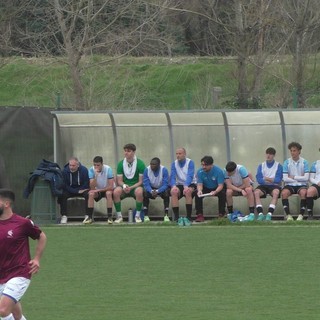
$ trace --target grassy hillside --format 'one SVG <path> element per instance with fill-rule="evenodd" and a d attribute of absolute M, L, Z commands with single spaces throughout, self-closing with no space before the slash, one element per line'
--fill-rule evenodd
<path fill-rule="evenodd" d="M 234 59 L 202 58 L 193 57 L 167 58 L 127 58 L 113 61 L 107 64 L 99 64 L 99 57 L 95 57 L 96 66 L 83 64 L 83 78 L 86 91 L 86 97 L 91 110 L 104 109 L 120 110 L 129 109 L 148 109 L 152 110 L 163 109 L 206 109 L 235 107 L 234 103 L 238 85 L 235 77 L 236 71 Z M 34 58 L 16 58 L 1 63 L 0 74 L 0 106 L 18 106 L 55 107 L 60 103 L 62 108 L 73 108 L 72 86 L 69 77 L 67 65 L 62 61 L 52 59 Z M 285 60 L 271 63 L 265 68 L 264 86 L 261 95 L 261 107 L 293 107 L 293 87 L 288 80 L 290 71 L 290 62 Z M 308 95 L 307 99 L 308 107 L 317 107 L 320 102 L 318 93 L 319 81 L 313 65 L 308 72 Z M 213 103 L 213 87 L 222 87 L 218 105 Z"/>

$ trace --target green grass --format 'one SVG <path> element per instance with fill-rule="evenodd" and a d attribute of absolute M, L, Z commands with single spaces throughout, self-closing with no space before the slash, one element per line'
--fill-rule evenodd
<path fill-rule="evenodd" d="M 135 58 L 129 57 L 116 60 L 111 60 L 107 63 L 101 63 L 105 57 L 95 56 L 92 60 L 95 64 L 90 64 L 89 58 L 83 61 L 81 73 L 85 92 L 85 98 L 88 103 L 90 110 L 166 110 L 230 108 L 235 107 L 235 101 L 238 85 L 236 78 L 236 63 L 234 58 L 214 57 L 181 57 L 167 58 L 155 57 Z M 0 59 L 0 106 L 15 106 L 56 107 L 59 93 L 62 108 L 74 108 L 74 97 L 72 91 L 72 84 L 67 65 L 63 59 L 43 58 L 22 58 Z M 261 106 L 269 108 L 292 106 L 292 96 L 293 88 L 291 76 L 291 60 L 285 57 L 280 61 L 272 61 L 264 67 L 263 84 L 260 94 L 261 98 Z M 306 97 L 308 107 L 318 107 L 320 99 L 318 72 L 318 65 L 311 61 L 306 67 Z M 213 105 L 213 87 L 221 87 L 222 91 L 218 105 Z M 248 69 L 249 88 L 252 84 L 254 69 L 251 65 Z"/>
<path fill-rule="evenodd" d="M 41 272 L 33 278 L 31 285 L 23 301 L 24 312 L 27 318 L 45 320 L 58 319 L 63 320 L 78 319 L 112 320 L 169 319 L 217 319 L 240 320 L 279 319 L 284 320 L 319 319 L 319 295 L 318 250 L 319 224 L 291 224 L 272 224 L 266 225 L 256 224 L 224 226 L 212 225 L 187 228 L 152 226 L 113 226 L 63 227 L 55 226 L 43 228 L 48 237 L 47 249 L 43 258 Z"/>

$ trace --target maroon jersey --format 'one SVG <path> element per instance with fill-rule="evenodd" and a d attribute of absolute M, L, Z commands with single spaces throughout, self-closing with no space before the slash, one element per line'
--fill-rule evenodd
<path fill-rule="evenodd" d="M 41 230 L 30 220 L 22 217 L 14 213 L 8 220 L 0 220 L 0 284 L 6 283 L 10 279 L 14 277 L 24 277 L 30 279 L 31 275 L 29 272 L 30 251 L 29 246 L 29 237 L 35 240 L 40 238 Z"/>

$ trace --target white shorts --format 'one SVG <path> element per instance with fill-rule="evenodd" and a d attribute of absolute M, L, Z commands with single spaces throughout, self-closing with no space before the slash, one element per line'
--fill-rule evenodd
<path fill-rule="evenodd" d="M 0 296 L 5 295 L 11 298 L 16 302 L 18 302 L 22 297 L 28 288 L 30 281 L 31 280 L 23 277 L 16 277 L 11 279 L 6 283 L 4 284 L 0 284 Z"/>

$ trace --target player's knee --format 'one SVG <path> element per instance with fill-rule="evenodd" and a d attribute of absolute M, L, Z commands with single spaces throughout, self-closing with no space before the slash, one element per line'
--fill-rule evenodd
<path fill-rule="evenodd" d="M 1 306 L 0 307 L 0 318 L 6 317 L 11 313 L 9 309 L 5 307 Z"/>
<path fill-rule="evenodd" d="M 94 199 L 94 193 L 90 192 L 89 193 L 89 199 Z"/>
<path fill-rule="evenodd" d="M 106 191 L 106 193 L 105 194 L 107 198 L 112 198 L 112 196 L 113 192 L 111 191 Z"/>
<path fill-rule="evenodd" d="M 113 193 L 115 197 L 120 197 L 123 191 L 121 187 L 117 187 L 114 191 Z"/>
<path fill-rule="evenodd" d="M 280 191 L 281 190 L 275 189 L 272 194 L 274 196 L 278 197 L 280 193 Z"/>
<path fill-rule="evenodd" d="M 249 187 L 245 189 L 245 190 L 248 195 L 253 193 L 252 187 Z"/>
<path fill-rule="evenodd" d="M 136 188 L 135 192 L 135 196 L 141 198 L 143 197 L 143 189 L 141 187 L 137 187 L 139 188 Z"/>
<path fill-rule="evenodd" d="M 171 196 L 178 197 L 179 193 L 179 190 L 177 188 L 173 188 L 172 190 L 171 188 Z"/>

